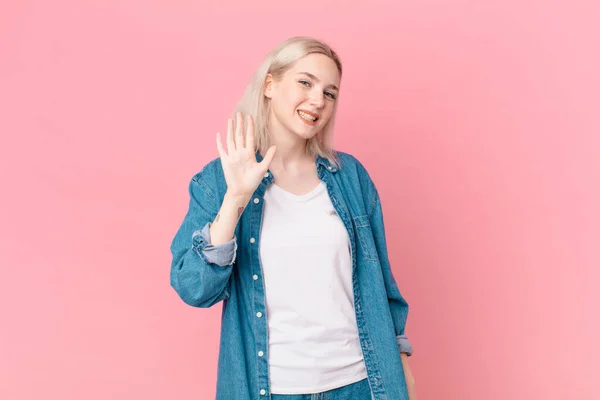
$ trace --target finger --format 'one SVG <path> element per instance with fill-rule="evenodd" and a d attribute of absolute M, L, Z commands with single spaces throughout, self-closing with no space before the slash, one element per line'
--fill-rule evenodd
<path fill-rule="evenodd" d="M 247 120 L 246 144 L 246 148 L 247 148 L 253 151 L 255 150 L 254 145 L 255 147 L 254 136 L 254 123 L 253 119 L 251 115 L 248 115 Z"/>
<path fill-rule="evenodd" d="M 262 167 L 265 173 L 268 169 L 272 161 L 276 151 L 276 147 L 277 146 L 273 145 L 267 151 L 264 158 L 263 159 L 260 163 Z"/>
<path fill-rule="evenodd" d="M 233 119 L 229 117 L 228 121 L 227 140 L 227 150 L 228 156 L 233 151 L 236 149 L 233 137 Z"/>
<path fill-rule="evenodd" d="M 227 154 L 223 146 L 220 132 L 217 132 L 216 138 L 217 146 L 218 153 L 220 158 L 223 158 L 227 156 Z"/>
<path fill-rule="evenodd" d="M 244 147 L 244 137 L 243 139 L 244 125 L 243 116 L 241 112 L 237 112 L 237 123 L 235 137 L 235 141 L 236 149 L 243 149 Z"/>

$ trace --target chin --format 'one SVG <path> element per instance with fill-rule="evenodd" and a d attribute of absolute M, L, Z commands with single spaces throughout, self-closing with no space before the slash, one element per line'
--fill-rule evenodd
<path fill-rule="evenodd" d="M 306 125 L 301 122 L 299 123 L 301 124 L 297 124 L 292 131 L 297 135 L 305 139 L 310 139 L 315 136 L 316 136 L 318 132 L 322 129 L 321 125 L 310 126 Z"/>
<path fill-rule="evenodd" d="M 294 132 L 296 135 L 306 140 L 307 140 L 311 139 L 317 135 L 318 131 L 319 130 L 309 131 L 298 131 L 298 130 Z"/>

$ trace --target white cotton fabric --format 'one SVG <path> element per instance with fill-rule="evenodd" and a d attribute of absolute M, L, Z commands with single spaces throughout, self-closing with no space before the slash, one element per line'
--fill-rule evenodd
<path fill-rule="evenodd" d="M 344 386 L 366 378 L 367 374 L 360 346 L 355 313 L 352 280 L 352 261 L 348 234 L 329 197 L 326 185 L 322 181 L 312 191 L 303 195 L 294 195 L 273 183 L 264 194 L 264 209 L 260 243 L 260 253 L 265 285 L 269 340 L 268 357 L 271 392 L 275 394 L 303 394 L 318 393 Z"/>

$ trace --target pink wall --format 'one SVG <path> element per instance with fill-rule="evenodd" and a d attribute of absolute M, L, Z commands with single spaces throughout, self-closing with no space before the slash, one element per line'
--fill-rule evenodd
<path fill-rule="evenodd" d="M 326 39 L 340 52 L 345 66 L 336 141 L 339 149 L 353 153 L 367 166 L 382 193 L 392 265 L 401 289 L 411 305 L 407 331 L 416 351 L 411 360 L 420 400 L 600 399 L 599 305 L 600 227 L 600 193 L 599 50 L 598 6 L 591 1 L 485 1 L 349 1 L 227 1 L 218 6 L 198 1 L 38 1 L 6 1 L 0 7 L 0 180 L 3 189 L 0 211 L 0 399 L 214 399 L 220 307 L 202 311 L 186 306 L 169 286 L 170 242 L 186 210 L 188 179 L 216 154 L 214 133 L 225 128 L 226 119 L 256 65 L 270 48 L 286 37 L 305 33 Z"/>

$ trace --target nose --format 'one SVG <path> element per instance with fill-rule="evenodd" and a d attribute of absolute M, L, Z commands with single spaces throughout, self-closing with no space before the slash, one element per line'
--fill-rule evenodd
<path fill-rule="evenodd" d="M 321 91 L 317 92 L 316 91 L 312 93 L 311 92 L 310 104 L 315 107 L 317 108 L 321 108 L 324 106 L 325 98 L 324 100 L 324 95 Z"/>

